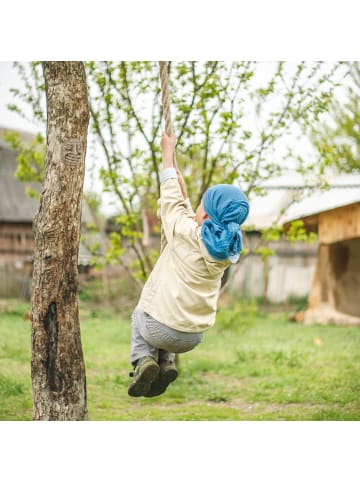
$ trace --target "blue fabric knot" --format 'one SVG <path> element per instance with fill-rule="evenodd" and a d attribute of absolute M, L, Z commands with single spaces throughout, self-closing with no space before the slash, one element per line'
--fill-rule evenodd
<path fill-rule="evenodd" d="M 234 186 L 225 184 L 219 184 L 207 190 L 203 197 L 203 206 L 210 219 L 205 221 L 202 226 L 202 239 L 209 253 L 214 259 L 221 260 L 225 260 L 234 255 L 240 253 L 242 246 L 242 237 L 240 229 L 240 225 L 246 220 L 249 212 L 249 204 L 246 196 L 240 189 Z"/>
<path fill-rule="evenodd" d="M 240 225 L 239 224 L 234 222 L 230 222 L 229 224 L 228 222 L 227 229 L 232 233 L 237 233 L 239 230 L 240 229 Z"/>

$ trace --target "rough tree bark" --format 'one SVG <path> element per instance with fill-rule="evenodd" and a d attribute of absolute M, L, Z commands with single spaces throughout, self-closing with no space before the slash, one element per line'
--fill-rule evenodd
<path fill-rule="evenodd" d="M 32 360 L 31 364 L 34 412 L 34 420 L 87 420 L 86 387 L 86 379 L 81 340 L 77 297 L 78 273 L 77 265 L 81 225 L 81 206 L 85 164 L 86 142 L 89 119 L 89 110 L 84 66 L 82 62 L 43 62 L 43 70 L 45 81 L 47 105 L 47 139 L 44 181 L 39 210 L 34 219 L 35 249 L 32 288 Z"/>

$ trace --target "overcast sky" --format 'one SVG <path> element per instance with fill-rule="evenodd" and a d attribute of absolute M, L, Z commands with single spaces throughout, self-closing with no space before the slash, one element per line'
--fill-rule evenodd
<path fill-rule="evenodd" d="M 6 107 L 7 104 L 13 102 L 13 98 L 9 90 L 12 87 L 21 87 L 21 83 L 19 79 L 16 71 L 12 66 L 12 62 L 1 61 L 0 64 L 0 126 L 33 132 L 35 132 L 35 128 L 33 124 L 24 120 L 17 114 L 9 111 Z"/>

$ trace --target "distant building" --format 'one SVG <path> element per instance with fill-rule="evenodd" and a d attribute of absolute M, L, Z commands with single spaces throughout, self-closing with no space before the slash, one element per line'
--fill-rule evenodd
<path fill-rule="evenodd" d="M 309 296 L 309 304 L 304 318 L 305 323 L 311 323 L 353 325 L 360 325 L 360 187 L 350 187 L 343 189 L 332 189 L 324 193 L 320 193 L 298 206 L 288 213 L 284 219 L 286 228 L 291 220 L 302 219 L 308 231 L 317 232 L 319 244 L 316 267 Z"/>
<path fill-rule="evenodd" d="M 34 238 L 32 228 L 33 219 L 38 209 L 38 201 L 25 193 L 26 185 L 34 189 L 40 190 L 40 185 L 36 183 L 22 183 L 13 176 L 17 166 L 16 153 L 8 148 L 2 138 L 2 132 L 0 128 L 0 297 L 17 296 L 28 297 L 34 247 Z M 79 255 L 79 271 L 88 270 L 91 252 L 80 242 Z M 84 226 L 89 223 L 93 223 L 93 218 L 87 204 L 83 201 L 82 214 L 82 222 Z"/>

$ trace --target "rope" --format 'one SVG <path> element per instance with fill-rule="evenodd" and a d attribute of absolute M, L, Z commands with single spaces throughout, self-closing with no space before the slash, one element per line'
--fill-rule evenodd
<path fill-rule="evenodd" d="M 159 61 L 160 71 L 160 77 L 161 85 L 162 99 L 163 113 L 165 121 L 165 130 L 168 135 L 172 135 L 173 131 L 171 119 L 170 102 L 169 84 L 168 80 L 167 63 L 166 61 Z M 175 168 L 177 168 L 176 156 L 174 150 L 174 160 L 173 158 Z"/>
<path fill-rule="evenodd" d="M 162 98 L 163 113 L 165 121 L 165 130 L 168 135 L 172 135 L 173 131 L 171 119 L 170 104 L 170 98 L 168 77 L 167 66 L 168 63 L 164 61 L 159 61 Z M 160 253 L 162 253 L 167 243 L 167 241 L 164 233 L 163 226 L 161 226 L 161 244 Z M 175 149 L 173 159 L 174 167 L 177 168 Z"/>

